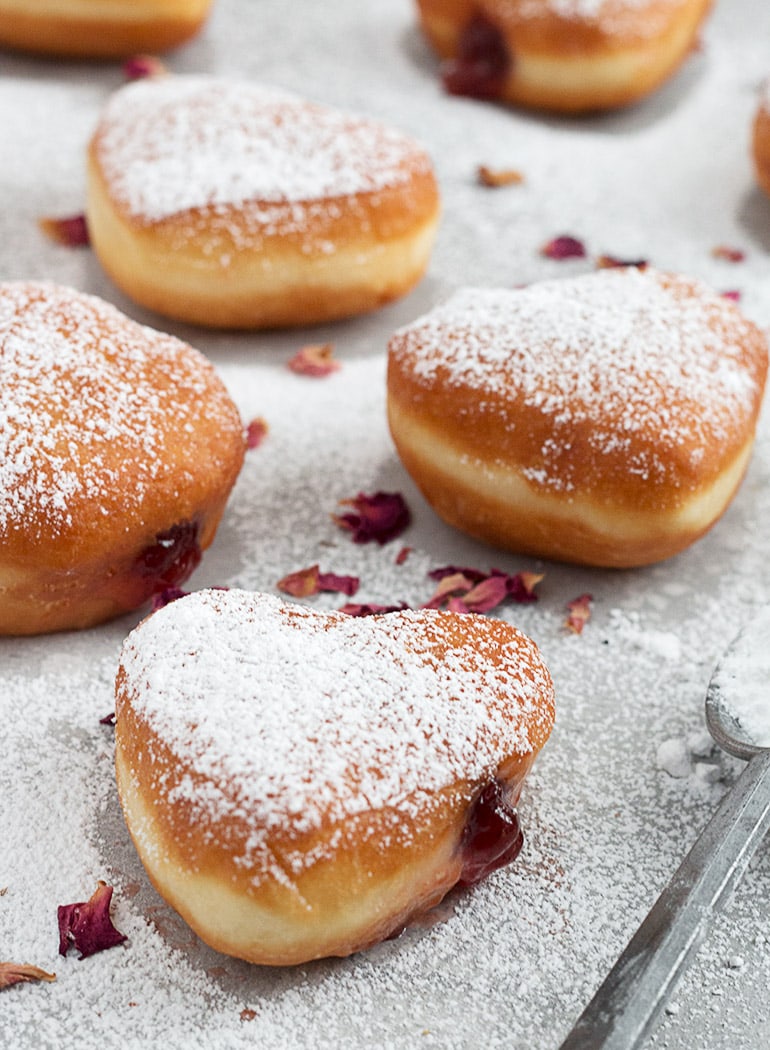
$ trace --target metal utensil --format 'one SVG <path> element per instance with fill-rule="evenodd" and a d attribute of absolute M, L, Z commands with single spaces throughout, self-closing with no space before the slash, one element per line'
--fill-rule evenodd
<path fill-rule="evenodd" d="M 747 678 L 760 668 L 753 654 L 770 652 L 770 605 L 742 631 L 726 651 L 712 677 L 706 697 L 706 723 L 715 741 L 729 754 L 749 762 L 577 1022 L 559 1050 L 635 1050 L 650 1033 L 676 983 L 706 933 L 709 921 L 740 879 L 754 853 L 770 827 L 770 748 L 759 747 L 747 740 L 731 710 L 738 708 L 742 690 L 757 688 L 757 683 Z M 770 676 L 766 682 L 767 701 L 770 706 Z"/>

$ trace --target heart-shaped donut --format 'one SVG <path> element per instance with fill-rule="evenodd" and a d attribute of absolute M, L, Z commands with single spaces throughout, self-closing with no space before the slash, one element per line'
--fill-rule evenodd
<path fill-rule="evenodd" d="M 286 965 L 324 956 L 349 954 L 389 936 L 436 903 L 458 882 L 472 883 L 514 857 L 522 842 L 515 809 L 523 779 L 550 732 L 554 718 L 552 681 L 535 644 L 503 620 L 435 611 L 407 611 L 359 619 L 340 613 L 320 613 L 261 594 L 216 590 L 198 592 L 168 605 L 143 622 L 125 641 L 116 682 L 116 767 L 120 800 L 137 850 L 155 887 L 207 943 L 221 951 L 259 963 Z"/>
<path fill-rule="evenodd" d="M 139 303 L 174 318 L 210 326 L 257 327 L 305 324 L 349 316 L 376 308 L 412 289 L 427 265 L 439 214 L 439 195 L 428 154 L 410 137 L 375 121 L 337 111 L 263 85 L 208 76 L 168 76 L 141 80 L 123 87 L 107 102 L 89 150 L 88 226 L 94 249 L 114 282 Z"/>

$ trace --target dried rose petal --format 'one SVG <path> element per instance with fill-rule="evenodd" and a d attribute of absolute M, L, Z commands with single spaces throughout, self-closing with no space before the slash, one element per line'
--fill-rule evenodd
<path fill-rule="evenodd" d="M 722 297 L 735 302 L 739 302 L 742 298 L 742 294 L 740 290 L 734 289 L 725 290 L 720 293 Z"/>
<path fill-rule="evenodd" d="M 254 1020 L 257 1016 L 257 1011 L 251 1008 L 244 1008 L 240 1013 L 240 1020 L 245 1022 Z"/>
<path fill-rule="evenodd" d="M 608 255 L 602 255 L 598 257 L 596 265 L 598 269 L 633 267 L 644 271 L 649 265 L 648 259 L 623 259 Z"/>
<path fill-rule="evenodd" d="M 582 258 L 586 256 L 586 250 L 583 242 L 572 236 L 566 235 L 561 235 L 552 239 L 542 246 L 541 253 L 545 257 L 556 260 L 563 260 L 573 258 Z"/>
<path fill-rule="evenodd" d="M 53 241 L 66 247 L 82 247 L 90 245 L 90 240 L 85 215 L 78 214 L 72 216 L 60 218 L 50 217 L 44 217 L 38 220 L 39 227 L 46 236 Z"/>
<path fill-rule="evenodd" d="M 452 597 L 456 597 L 462 594 L 466 594 L 482 581 L 476 581 L 461 571 L 452 572 L 441 576 L 435 592 L 423 607 L 428 608 L 440 608 L 443 603 Z"/>
<path fill-rule="evenodd" d="M 538 597 L 534 590 L 537 584 L 544 578 L 544 574 L 533 573 L 529 572 L 523 572 L 507 577 L 508 589 L 508 593 L 512 600 L 518 603 L 524 603 L 536 601 Z"/>
<path fill-rule="evenodd" d="M 113 711 L 99 719 L 99 724 L 111 726 L 115 726 L 116 722 L 116 715 L 115 711 Z"/>
<path fill-rule="evenodd" d="M 153 595 L 151 602 L 151 613 L 155 612 L 174 601 L 185 596 L 190 592 L 177 587 L 167 587 Z"/>
<path fill-rule="evenodd" d="M 56 974 L 48 972 L 36 966 L 25 964 L 18 964 L 11 962 L 0 962 L 0 990 L 22 983 L 38 981 L 52 982 L 56 980 Z"/>
<path fill-rule="evenodd" d="M 299 598 L 311 596 L 323 591 L 340 592 L 352 597 L 357 591 L 360 584 L 359 578 L 354 576 L 346 576 L 329 573 L 321 573 L 317 564 L 308 568 L 291 573 L 278 582 L 277 587 L 286 593 Z"/>
<path fill-rule="evenodd" d="M 353 507 L 355 512 L 332 516 L 334 521 L 341 528 L 351 531 L 353 541 L 360 544 L 375 541 L 382 545 L 400 535 L 410 524 L 411 514 L 401 494 L 378 491 L 370 496 L 360 492 L 354 499 L 341 500 L 340 505 Z"/>
<path fill-rule="evenodd" d="M 518 185 L 524 182 L 524 176 L 518 169 L 493 169 L 481 164 L 477 169 L 477 178 L 479 183 L 484 186 L 494 188 L 512 185 Z"/>
<path fill-rule="evenodd" d="M 487 612 L 496 607 L 508 596 L 508 577 L 501 575 L 491 575 L 486 579 L 477 584 L 463 596 L 463 602 L 469 611 L 479 613 Z"/>
<path fill-rule="evenodd" d="M 373 615 L 377 615 L 401 611 L 410 608 L 406 603 L 402 602 L 394 605 L 381 605 L 373 603 L 349 603 L 341 607 L 339 611 L 355 617 L 361 617 Z"/>
<path fill-rule="evenodd" d="M 321 573 L 319 576 L 319 590 L 326 591 L 343 593 L 349 596 L 353 596 L 359 588 L 360 584 L 359 578 L 354 576 L 338 575 L 331 573 Z"/>
<path fill-rule="evenodd" d="M 744 250 L 729 247 L 724 245 L 717 245 L 711 250 L 711 255 L 715 258 L 734 263 L 743 262 L 746 256 Z"/>
<path fill-rule="evenodd" d="M 127 938 L 114 927 L 110 918 L 110 904 L 113 892 L 113 888 L 100 880 L 94 893 L 88 901 L 71 904 L 58 907 L 57 914 L 59 930 L 59 954 L 66 955 L 70 947 L 74 947 L 80 954 L 81 959 L 124 942 Z"/>
<path fill-rule="evenodd" d="M 267 422 L 261 417 L 256 417 L 247 425 L 246 432 L 247 447 L 251 450 L 260 446 L 264 440 L 268 433 L 269 429 Z"/>
<path fill-rule="evenodd" d="M 564 625 L 575 633 L 580 634 L 591 615 L 591 610 L 592 594 L 584 593 L 567 604 L 567 608 L 569 614 Z"/>
<path fill-rule="evenodd" d="M 431 570 L 428 574 L 429 578 L 439 581 L 450 575 L 460 574 L 474 583 L 478 583 L 487 578 L 491 573 L 485 573 L 476 569 L 464 567 L 458 567 L 450 565 Z M 498 570 L 492 570 L 495 574 Z"/>
<path fill-rule="evenodd" d="M 395 559 L 395 564 L 400 565 L 404 564 L 409 556 L 412 552 L 414 548 L 410 546 L 403 546 L 399 551 Z"/>
<path fill-rule="evenodd" d="M 466 614 L 472 611 L 463 599 L 454 595 L 449 600 L 447 604 L 447 611 L 460 614 Z"/>
<path fill-rule="evenodd" d="M 154 55 L 139 54 L 128 58 L 123 64 L 122 70 L 124 77 L 128 80 L 136 80 L 166 74 L 166 68 L 160 59 Z"/>
<path fill-rule="evenodd" d="M 333 358 L 334 346 L 330 343 L 325 344 L 313 344 L 302 347 L 288 362 L 289 369 L 298 374 L 313 377 L 325 377 L 341 368 L 340 362 Z"/>
<path fill-rule="evenodd" d="M 439 586 L 424 608 L 438 608 L 449 598 L 457 598 L 461 595 L 464 608 L 457 607 L 457 611 L 488 612 L 507 598 L 519 603 L 532 602 L 538 600 L 533 588 L 543 579 L 543 574 L 529 573 L 507 574 L 493 567 L 487 574 L 476 569 L 447 566 L 428 572 L 430 577 L 439 581 Z M 447 608 L 452 608 L 451 599 Z"/>

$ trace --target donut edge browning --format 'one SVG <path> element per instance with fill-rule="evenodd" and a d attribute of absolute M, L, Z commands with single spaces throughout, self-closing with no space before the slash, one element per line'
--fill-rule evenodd
<path fill-rule="evenodd" d="M 760 104 L 756 113 L 752 130 L 752 153 L 756 180 L 764 193 L 770 196 L 770 111 L 764 104 Z"/>

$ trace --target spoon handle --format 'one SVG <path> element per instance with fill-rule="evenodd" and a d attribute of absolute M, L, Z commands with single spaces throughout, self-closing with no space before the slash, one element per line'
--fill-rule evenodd
<path fill-rule="evenodd" d="M 690 957 L 704 937 L 709 920 L 743 874 L 753 854 L 770 827 L 770 749 L 753 757 L 689 852 L 562 1045 L 560 1050 L 636 1050 L 649 1034 Z"/>

